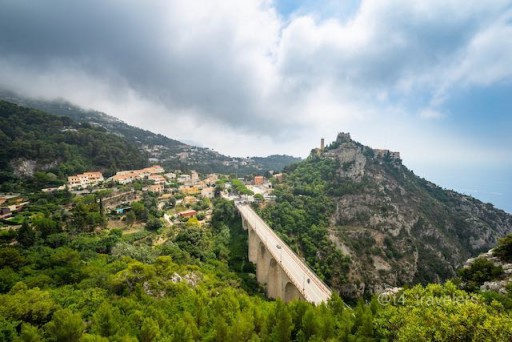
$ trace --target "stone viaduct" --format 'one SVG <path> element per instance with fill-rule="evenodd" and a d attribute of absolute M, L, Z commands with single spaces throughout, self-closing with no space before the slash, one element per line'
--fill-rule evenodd
<path fill-rule="evenodd" d="M 331 291 L 318 277 L 275 233 L 248 205 L 237 203 L 236 206 L 241 215 L 244 229 L 248 231 L 249 251 L 249 260 L 256 265 L 256 274 L 258 282 L 265 286 L 268 298 L 280 298 L 286 302 L 296 299 L 303 300 L 316 304 L 326 301 L 331 297 Z"/>

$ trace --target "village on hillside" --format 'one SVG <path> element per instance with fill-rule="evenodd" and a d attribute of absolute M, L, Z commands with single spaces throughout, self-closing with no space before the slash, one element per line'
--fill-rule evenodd
<path fill-rule="evenodd" d="M 83 208 L 86 222 L 90 221 L 92 226 L 113 229 L 122 229 L 127 234 L 142 234 L 148 231 L 170 228 L 176 225 L 200 228 L 211 220 L 213 206 L 211 201 L 216 197 L 259 202 L 273 200 L 272 183 L 283 181 L 283 174 L 272 174 L 270 179 L 260 175 L 247 178 L 236 178 L 214 173 L 202 175 L 195 171 L 186 172 L 177 170 L 166 170 L 158 164 L 138 170 L 127 170 L 119 171 L 111 177 L 105 178 L 101 172 L 91 171 L 69 176 L 66 184 L 58 187 L 41 189 L 42 193 L 48 196 L 61 196 L 62 192 L 74 197 L 72 203 L 65 209 L 69 212 L 76 212 L 77 207 Z M 29 198 L 25 198 L 20 194 L 0 194 L 0 219 L 5 227 L 21 224 L 25 218 L 29 218 L 33 214 L 23 210 L 30 202 Z M 94 211 L 91 207 L 97 207 L 103 218 L 94 218 L 87 210 Z"/>

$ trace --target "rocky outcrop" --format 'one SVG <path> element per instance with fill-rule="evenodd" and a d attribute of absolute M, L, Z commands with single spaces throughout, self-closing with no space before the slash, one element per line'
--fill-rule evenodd
<path fill-rule="evenodd" d="M 489 281 L 485 281 L 480 287 L 480 291 L 493 291 L 498 292 L 502 294 L 507 294 L 507 287 L 512 281 L 512 263 L 505 262 L 494 255 L 493 248 L 487 252 L 479 255 L 477 257 L 468 259 L 464 264 L 464 268 L 470 268 L 475 261 L 480 258 L 486 259 L 492 262 L 496 266 L 500 266 L 503 270 L 503 275 L 498 279 L 494 279 Z"/>
<path fill-rule="evenodd" d="M 32 177 L 34 173 L 36 170 L 37 165 L 37 161 L 20 158 L 11 160 L 10 165 L 13 170 L 13 174 L 17 177 L 21 178 L 22 177 Z"/>
<path fill-rule="evenodd" d="M 48 163 L 41 163 L 37 160 L 33 160 L 21 158 L 17 158 L 10 161 L 9 166 L 12 168 L 14 176 L 19 178 L 28 177 L 33 177 L 34 173 L 38 171 L 47 171 L 53 169 L 57 167 L 61 161 L 60 160 L 56 160 L 52 162 Z"/>
<path fill-rule="evenodd" d="M 341 133 L 336 141 L 325 149 L 321 157 L 337 160 L 336 178 L 329 190 L 337 206 L 330 220 L 329 237 L 343 253 L 351 255 L 349 282 L 340 289 L 345 295 L 358 296 L 366 292 L 378 292 L 385 288 L 420 282 L 424 283 L 440 281 L 455 276 L 455 270 L 463 264 L 466 259 L 494 246 L 498 238 L 512 231 L 512 216 L 474 198 L 443 189 L 417 176 L 402 164 L 399 153 L 385 150 L 375 150 L 353 141 L 347 133 Z"/>

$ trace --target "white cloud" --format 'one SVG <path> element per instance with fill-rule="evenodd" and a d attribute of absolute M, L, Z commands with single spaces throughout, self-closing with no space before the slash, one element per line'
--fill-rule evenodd
<path fill-rule="evenodd" d="M 403 150 L 422 144 L 431 144 L 431 139 L 444 140 L 443 153 L 458 154 L 466 145 L 459 144 L 460 138 L 440 129 L 443 120 L 427 120 L 449 116 L 442 106 L 454 88 L 475 85 L 488 85 L 510 79 L 512 48 L 505 43 L 511 35 L 510 1 L 496 0 L 486 2 L 369 0 L 350 4 L 351 17 L 343 16 L 333 1 L 326 0 L 320 15 L 310 12 L 312 3 L 286 20 L 278 16 L 271 1 L 246 0 L 193 1 L 181 0 L 115 1 L 91 0 L 72 3 L 62 0 L 49 0 L 38 5 L 26 0 L 10 0 L 0 4 L 0 20 L 4 28 L 0 33 L 0 84 L 23 93 L 44 98 L 64 98 L 85 107 L 101 110 L 134 124 L 177 138 L 188 138 L 226 153 L 238 155 L 276 153 L 307 154 L 321 136 L 334 138 L 337 131 L 352 131 L 364 142 L 384 147 L 389 141 L 394 149 Z M 424 133 L 426 122 L 433 125 L 429 134 Z M 326 9 L 331 9 L 335 16 L 328 17 Z"/>
<path fill-rule="evenodd" d="M 419 112 L 419 116 L 424 119 L 438 119 L 443 117 L 444 115 L 439 111 L 431 108 L 428 108 L 424 109 Z"/>

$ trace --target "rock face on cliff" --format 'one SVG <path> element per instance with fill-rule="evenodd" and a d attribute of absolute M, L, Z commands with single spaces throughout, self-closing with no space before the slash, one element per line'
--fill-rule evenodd
<path fill-rule="evenodd" d="M 377 292 L 386 287 L 401 286 L 405 284 L 435 282 L 454 276 L 456 268 L 461 267 L 465 260 L 494 246 L 498 238 L 512 231 L 512 215 L 465 195 L 443 189 L 417 176 L 402 164 L 399 153 L 385 150 L 375 150 L 353 141 L 348 133 L 340 133 L 336 141 L 323 150 L 316 150 L 312 152 L 318 160 L 329 159 L 336 161 L 335 175 L 330 183 L 329 196 L 335 203 L 335 208 L 331 214 L 329 225 L 329 239 L 345 254 L 350 256 L 348 281 L 339 288 L 342 294 L 356 296 L 366 292 Z"/>

